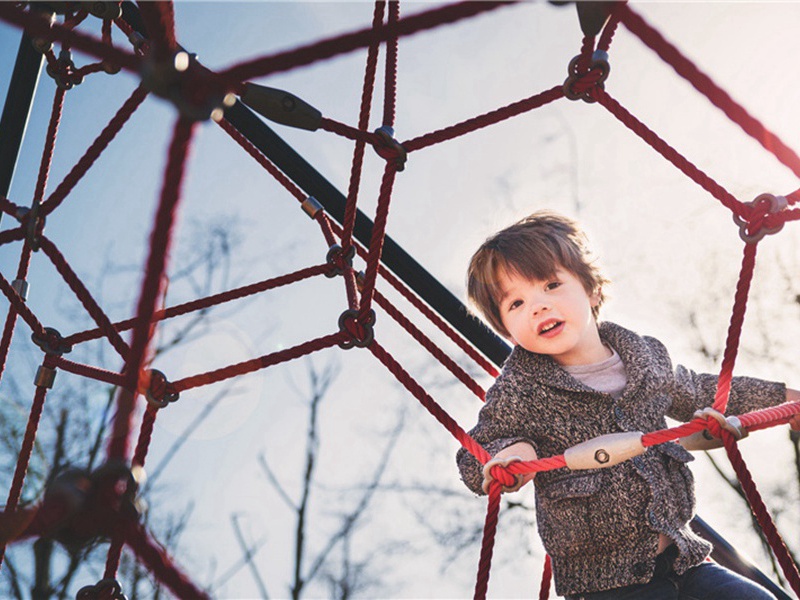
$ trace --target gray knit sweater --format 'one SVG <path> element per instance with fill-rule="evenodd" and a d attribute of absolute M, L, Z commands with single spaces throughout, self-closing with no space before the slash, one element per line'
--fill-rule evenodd
<path fill-rule="evenodd" d="M 675 442 L 649 448 L 644 454 L 610 468 L 585 471 L 558 470 L 539 473 L 535 479 L 537 528 L 553 565 L 556 592 L 560 595 L 585 593 L 650 581 L 653 574 L 660 532 L 670 537 L 680 551 L 674 567 L 679 574 L 706 559 L 712 547 L 689 529 L 695 506 L 693 476 L 685 464 L 694 458 Z M 696 410 L 713 404 L 717 376 L 698 374 L 679 365 L 674 369 L 665 347 L 655 338 L 643 337 L 609 322 L 600 325 L 601 339 L 617 351 L 625 364 L 628 382 L 619 400 L 586 387 L 560 368 L 550 356 L 534 354 L 516 346 L 504 365 L 502 372 L 487 394 L 487 400 L 470 435 L 492 455 L 518 441 L 529 441 L 540 457 L 559 455 L 571 446 L 603 434 L 625 431 L 649 432 L 667 427 L 664 416 L 689 422 Z M 737 376 L 733 381 L 727 414 L 739 414 L 785 402 L 785 385 Z M 481 495 L 482 466 L 463 448 L 456 457 L 463 481 L 473 491 Z"/>

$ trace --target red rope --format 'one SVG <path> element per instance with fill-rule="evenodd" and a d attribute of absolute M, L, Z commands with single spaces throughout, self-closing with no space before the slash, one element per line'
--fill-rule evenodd
<path fill-rule="evenodd" d="M 386 58 L 384 84 L 384 109 L 382 125 L 390 127 L 394 127 L 396 112 L 397 70 L 398 46 L 398 37 L 396 33 L 396 28 L 400 18 L 400 9 L 399 0 L 389 0 L 388 26 L 387 26 L 389 34 L 386 44 L 387 54 Z"/>
<path fill-rule="evenodd" d="M 283 72 L 352 51 L 367 46 L 374 40 L 385 41 L 392 35 L 407 36 L 446 24 L 451 24 L 476 15 L 512 4 L 514 2 L 477 2 L 465 1 L 425 11 L 403 19 L 398 23 L 396 31 L 391 31 L 385 26 L 374 32 L 371 27 L 328 39 L 295 49 L 241 63 L 223 71 L 221 75 L 236 83 L 276 73 Z"/>
<path fill-rule="evenodd" d="M 546 554 L 545 556 L 542 577 L 539 595 L 539 600 L 548 600 L 549 596 L 552 576 L 552 562 L 550 556 Z"/>
<path fill-rule="evenodd" d="M 487 511 L 483 533 L 477 578 L 474 594 L 475 600 L 481 600 L 486 598 L 495 538 L 499 513 L 500 500 L 501 496 L 501 485 L 495 480 L 490 486 L 488 498 Z"/>
<path fill-rule="evenodd" d="M 120 66 L 132 72 L 138 72 L 140 67 L 140 59 L 134 55 L 104 43 L 101 39 L 77 31 L 58 23 L 50 23 L 49 19 L 36 12 L 29 12 L 19 9 L 12 3 L 0 2 L 0 19 L 25 29 L 31 37 L 41 37 L 48 40 L 58 40 L 69 46 Z"/>
<path fill-rule="evenodd" d="M 89 378 L 109 384 L 118 387 L 123 385 L 124 379 L 121 374 L 109 371 L 96 367 L 74 362 L 61 357 L 57 357 L 57 366 L 63 370 L 80 376 Z"/>
<path fill-rule="evenodd" d="M 53 212 L 61 203 L 67 195 L 75 186 L 109 144 L 146 97 L 148 93 L 146 89 L 140 86 L 133 93 L 99 135 L 76 165 L 42 205 L 41 215 L 46 216 Z"/>
<path fill-rule="evenodd" d="M 741 217 L 746 217 L 748 212 L 741 202 L 706 174 L 679 153 L 645 125 L 634 117 L 604 90 L 595 87 L 593 91 L 593 97 L 627 127 L 692 180 L 716 198 L 737 215 Z"/>
<path fill-rule="evenodd" d="M 625 1 L 616 3 L 612 10 L 608 21 L 604 27 L 597 45 L 597 50 L 608 52 L 619 24 L 621 16 L 620 11 L 621 7 L 625 4 Z"/>
<path fill-rule="evenodd" d="M 175 217 L 180 198 L 180 194 L 190 143 L 196 123 L 181 118 L 176 122 L 154 228 L 150 240 L 150 252 L 147 262 L 142 289 L 136 312 L 137 325 L 134 329 L 129 354 L 125 369 L 125 388 L 131 391 L 136 390 L 140 372 L 144 364 L 151 335 L 151 323 L 158 299 L 161 295 L 163 280 Z M 119 394 L 108 455 L 113 459 L 126 459 L 128 452 L 128 434 L 136 396 L 132 394 Z"/>
<path fill-rule="evenodd" d="M 320 129 L 333 133 L 354 141 L 371 142 L 375 140 L 376 136 L 372 133 L 365 130 L 361 130 L 327 117 L 322 117 L 320 121 Z M 366 128 L 368 124 L 364 126 Z"/>
<path fill-rule="evenodd" d="M 56 269 L 92 318 L 117 352 L 124 359 L 128 357 L 129 348 L 107 316 L 55 245 L 52 241 L 43 236 L 40 240 L 41 248 L 50 259 Z"/>
<path fill-rule="evenodd" d="M 467 134 L 545 105 L 564 96 L 563 89 L 560 85 L 539 94 L 498 109 L 431 133 L 426 134 L 402 143 L 403 147 L 409 152 L 411 152 Z"/>
<path fill-rule="evenodd" d="M 175 36 L 174 8 L 171 2 L 156 1 L 142 3 L 139 10 L 145 26 L 149 43 L 154 51 L 156 61 L 168 59 L 177 49 L 177 44 Z"/>
<path fill-rule="evenodd" d="M 728 456 L 732 464 L 753 512 L 772 549 L 774 554 L 794 592 L 800 596 L 800 574 L 797 567 L 787 549 L 757 489 L 750 473 L 743 460 L 734 437 L 728 431 L 723 431 L 722 436 Z"/>
<path fill-rule="evenodd" d="M 0 289 L 12 305 L 18 316 L 22 318 L 34 333 L 39 337 L 45 337 L 45 327 L 39 322 L 37 318 L 24 301 L 20 297 L 7 280 L 0 273 Z"/>
<path fill-rule="evenodd" d="M 351 247 L 353 231 L 355 224 L 357 201 L 362 171 L 366 142 L 365 136 L 369 126 L 370 113 L 376 77 L 379 46 L 379 41 L 376 37 L 369 45 L 363 82 L 358 124 L 359 137 L 355 138 L 355 142 L 343 222 L 342 246 L 345 251 Z M 377 32 L 382 25 L 385 7 L 385 2 L 376 0 L 373 15 L 372 29 Z"/>
<path fill-rule="evenodd" d="M 332 267 L 326 263 L 302 269 L 292 273 L 245 286 L 157 311 L 152 316 L 154 322 L 168 319 L 198 311 L 205 310 L 218 305 L 300 281 L 329 272 Z M 68 336 L 65 340 L 72 345 L 99 338 L 103 335 L 101 329 L 93 329 Z M 112 327 L 118 331 L 124 331 L 133 328 L 137 322 L 135 318 L 114 323 Z"/>
<path fill-rule="evenodd" d="M 752 116 L 726 92 L 714 83 L 712 79 L 701 71 L 673 45 L 666 40 L 661 34 L 645 22 L 643 18 L 632 10 L 629 5 L 625 5 L 619 9 L 620 19 L 631 32 L 657 53 L 660 58 L 672 66 L 679 75 L 691 83 L 698 91 L 704 95 L 730 119 L 741 127 L 745 132 L 756 140 L 782 163 L 800 177 L 800 157 L 776 135 L 766 129 L 762 123 Z"/>
<path fill-rule="evenodd" d="M 189 377 L 173 382 L 173 389 L 178 392 L 214 383 L 237 376 L 242 375 L 295 359 L 326 348 L 332 347 L 348 339 L 349 335 L 341 331 L 290 348 L 215 370 Z"/>

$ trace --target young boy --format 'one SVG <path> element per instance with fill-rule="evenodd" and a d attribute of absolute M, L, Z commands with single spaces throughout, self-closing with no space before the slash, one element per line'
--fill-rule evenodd
<path fill-rule="evenodd" d="M 574 222 L 552 212 L 537 212 L 488 239 L 473 256 L 468 273 L 468 298 L 495 329 L 515 345 L 498 378 L 489 390 L 477 424 L 470 434 L 500 463 L 559 455 L 571 446 L 605 434 L 629 431 L 649 432 L 667 427 L 665 416 L 684 421 L 691 420 L 695 412 L 713 404 L 717 376 L 697 374 L 681 366 L 673 367 L 665 347 L 655 338 L 643 337 L 610 322 L 596 322 L 606 280 L 591 259 L 585 237 Z M 566 468 L 539 473 L 535 478 L 537 527 L 553 566 L 556 592 L 570 599 L 769 599 L 773 596 L 763 588 L 706 560 L 712 546 L 693 533 L 689 526 L 695 507 L 692 474 L 685 464 L 694 458 L 679 444 L 672 442 L 651 447 L 646 453 L 606 469 L 572 471 Z M 733 381 L 727 412 L 733 415 L 800 399 L 800 394 L 782 384 L 737 376 Z M 456 456 L 463 480 L 476 494 L 484 492 L 484 467 L 462 448 Z M 515 490 L 534 478 L 532 474 L 520 477 Z M 800 415 L 794 416 L 791 427 L 800 430 Z"/>

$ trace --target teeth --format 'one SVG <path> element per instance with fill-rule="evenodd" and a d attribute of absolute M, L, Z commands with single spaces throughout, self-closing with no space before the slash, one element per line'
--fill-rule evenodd
<path fill-rule="evenodd" d="M 540 333 L 545 333 L 553 329 L 559 325 L 559 321 L 545 327 L 540 330 Z"/>

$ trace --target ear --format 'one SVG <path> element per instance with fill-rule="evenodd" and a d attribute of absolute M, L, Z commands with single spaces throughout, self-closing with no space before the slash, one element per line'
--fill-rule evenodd
<path fill-rule="evenodd" d="M 593 308 L 599 306 L 600 300 L 602 293 L 602 288 L 598 287 L 589 297 L 590 301 L 590 306 Z"/>

